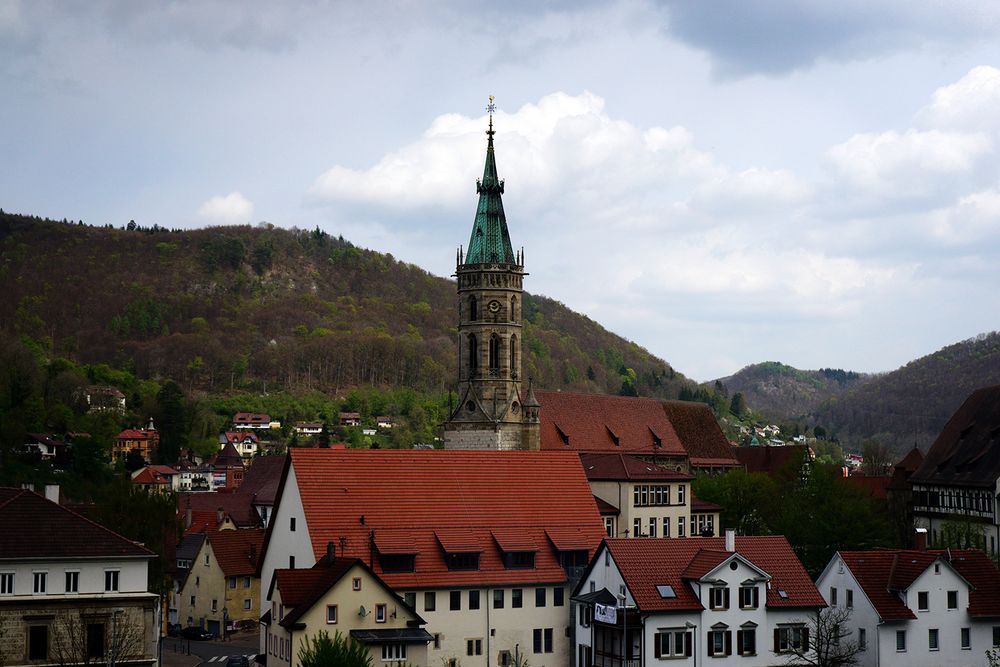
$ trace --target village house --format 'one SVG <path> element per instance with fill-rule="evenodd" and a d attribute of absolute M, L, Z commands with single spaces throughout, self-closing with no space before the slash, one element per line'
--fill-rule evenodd
<path fill-rule="evenodd" d="M 434 639 L 422 626 L 426 622 L 384 583 L 362 560 L 353 558 L 335 558 L 332 543 L 329 554 L 320 559 L 310 569 L 277 569 L 266 597 L 270 604 L 262 619 L 262 653 L 266 654 L 269 664 L 299 667 L 298 650 L 322 631 L 332 635 L 338 632 L 368 646 L 373 664 L 404 663 L 413 667 L 427 667 L 427 645 Z"/>
<path fill-rule="evenodd" d="M 594 496 L 602 502 L 600 507 L 606 534 L 610 537 L 682 537 L 703 535 L 713 536 L 719 525 L 720 506 L 704 502 L 696 504 L 691 487 L 692 475 L 667 468 L 625 454 L 607 453 L 584 453 L 579 455 Z M 614 512 L 606 511 L 609 506 Z"/>
<path fill-rule="evenodd" d="M 92 385 L 85 388 L 82 392 L 84 400 L 87 406 L 87 413 L 93 413 L 110 412 L 122 415 L 126 413 L 126 396 L 119 390 L 113 386 L 103 385 Z"/>
<path fill-rule="evenodd" d="M 258 454 L 259 448 L 259 439 L 255 432 L 245 431 L 234 432 L 230 431 L 219 435 L 220 450 L 224 449 L 227 444 L 232 444 L 240 456 L 246 459 L 252 458 Z"/>
<path fill-rule="evenodd" d="M 272 419 L 268 414 L 241 412 L 237 412 L 232 419 L 232 426 L 234 431 L 247 430 L 245 429 L 266 430 L 272 428 Z M 280 422 L 277 427 L 280 428 Z"/>
<path fill-rule="evenodd" d="M 52 434 L 34 433 L 28 433 L 25 441 L 24 448 L 26 452 L 35 456 L 41 461 L 50 462 L 58 466 L 69 464 L 71 455 L 71 445 L 63 439 Z"/>
<path fill-rule="evenodd" d="M 272 456 L 259 456 L 253 460 L 253 464 L 245 472 L 243 482 L 235 494 L 244 499 L 249 499 L 250 506 L 257 515 L 261 526 L 268 527 L 275 502 L 284 464 L 284 456 Z"/>
<path fill-rule="evenodd" d="M 323 422 L 297 422 L 294 427 L 294 432 L 300 436 L 305 436 L 310 437 L 319 435 L 322 431 L 323 427 Z"/>
<path fill-rule="evenodd" d="M 276 569 L 312 568 L 332 544 L 339 556 L 360 559 L 427 622 L 427 631 L 435 638 L 428 649 L 428 665 L 450 664 L 453 659 L 465 667 L 501 664 L 521 648 L 533 667 L 554 667 L 568 664 L 570 656 L 568 592 L 602 539 L 603 525 L 576 452 L 505 452 L 487 451 L 291 449 L 266 543 L 261 577 L 264 590 L 270 590 Z"/>
<path fill-rule="evenodd" d="M 817 585 L 830 606 L 851 609 L 846 623 L 852 641 L 862 648 L 857 655 L 860 667 L 874 667 L 878 665 L 905 665 L 909 667 L 987 667 L 986 651 L 1000 648 L 1000 573 L 983 551 L 958 549 L 932 550 L 918 548 L 914 550 L 885 549 L 871 551 L 837 552 L 817 580 Z"/>
<path fill-rule="evenodd" d="M 728 530 L 725 537 L 658 540 L 605 539 L 573 594 L 574 666 L 579 667 L 609 667 L 655 665 L 664 659 L 678 665 L 733 665 L 760 667 L 791 662 L 796 654 L 810 651 L 809 621 L 826 604 L 783 536 L 736 536 Z"/>
<path fill-rule="evenodd" d="M 170 466 L 162 465 L 149 465 L 134 471 L 131 475 L 131 480 L 133 484 L 158 493 L 167 493 L 179 490 L 181 473 Z"/>
<path fill-rule="evenodd" d="M 396 421 L 394 417 L 381 415 L 375 418 L 377 428 L 385 430 L 391 429 L 395 427 Z"/>
<path fill-rule="evenodd" d="M 117 461 L 124 460 L 132 450 L 138 450 L 146 463 L 151 463 L 156 455 L 160 437 L 159 433 L 155 428 L 151 418 L 148 425 L 145 429 L 125 429 L 116 436 L 112 444 L 112 460 Z"/>
<path fill-rule="evenodd" d="M 361 415 L 357 412 L 339 412 L 338 417 L 340 426 L 359 426 L 361 423 Z"/>
<path fill-rule="evenodd" d="M 232 442 L 227 442 L 219 452 L 206 463 L 212 469 L 212 491 L 232 491 L 238 489 L 242 483 L 246 467 L 243 459 Z"/>
<path fill-rule="evenodd" d="M 156 554 L 58 504 L 58 486 L 46 487 L 45 497 L 25 489 L 0 488 L 0 599 L 0 663 L 7 667 L 104 662 L 134 665 L 154 665 L 157 660 L 158 624 L 158 596 L 148 591 L 148 566 Z"/>
<path fill-rule="evenodd" d="M 997 442 L 1000 431 L 1000 384 L 974 391 L 949 420 L 927 453 L 923 463 L 909 478 L 912 490 L 914 525 L 928 529 L 931 545 L 938 544 L 944 522 L 955 519 L 971 522 L 982 534 L 984 548 L 996 552 L 1000 541 L 1000 520 L 998 516 L 996 499 L 1000 491 L 1000 447 Z"/>
<path fill-rule="evenodd" d="M 201 627 L 219 636 L 233 624 L 242 621 L 256 621 L 260 616 L 260 580 L 256 573 L 264 535 L 264 529 L 220 530 L 207 532 L 192 560 L 176 598 L 176 615 L 183 625 Z"/>

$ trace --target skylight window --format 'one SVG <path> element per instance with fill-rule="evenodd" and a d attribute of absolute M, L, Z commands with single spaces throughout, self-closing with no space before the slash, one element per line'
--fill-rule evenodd
<path fill-rule="evenodd" d="M 778 589 L 778 594 L 781 599 L 788 599 L 788 595 L 786 591 L 783 589 Z"/>
<path fill-rule="evenodd" d="M 662 598 L 667 599 L 676 598 L 676 593 L 671 585 L 657 585 L 656 587 L 658 592 Z"/>

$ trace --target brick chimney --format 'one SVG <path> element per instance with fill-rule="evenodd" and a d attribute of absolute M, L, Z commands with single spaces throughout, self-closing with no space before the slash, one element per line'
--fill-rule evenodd
<path fill-rule="evenodd" d="M 730 553 L 735 552 L 735 530 L 725 530 L 725 550 Z"/>

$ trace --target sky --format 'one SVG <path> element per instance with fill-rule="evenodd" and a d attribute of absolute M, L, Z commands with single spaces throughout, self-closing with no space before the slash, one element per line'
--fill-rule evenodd
<path fill-rule="evenodd" d="M 496 155 L 512 243 L 525 251 L 528 291 L 557 299 L 702 381 L 732 374 L 747 364 L 771 360 L 807 369 L 826 367 L 878 373 L 1000 325 L 1000 3 L 990 0 L 763 0 L 575 2 L 341 2 L 61 0 L 0 0 L 0 205 L 4 210 L 97 224 L 193 227 L 251 223 L 324 230 L 447 277 L 453 272 L 456 247 L 468 244 L 485 152 L 488 95 L 496 96 Z"/>

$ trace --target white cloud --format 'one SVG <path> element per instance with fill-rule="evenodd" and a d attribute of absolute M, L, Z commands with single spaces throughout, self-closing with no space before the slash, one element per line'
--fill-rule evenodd
<path fill-rule="evenodd" d="M 939 88 L 933 93 L 931 102 L 917 116 L 923 123 L 931 127 L 991 130 L 1000 129 L 1000 69 L 985 64 L 972 69 L 956 83 Z"/>
<path fill-rule="evenodd" d="M 246 224 L 251 222 L 254 209 L 253 203 L 247 199 L 239 192 L 235 191 L 227 195 L 211 197 L 198 208 L 196 216 L 201 223 L 211 225 Z"/>
<path fill-rule="evenodd" d="M 931 212 L 928 217 L 928 225 L 930 232 L 937 241 L 952 246 L 968 246 L 972 244 L 982 244 L 979 248 L 979 252 L 988 252 L 1000 238 L 1000 189 L 995 188 L 973 193 L 961 198 L 954 206 Z"/>
<path fill-rule="evenodd" d="M 827 157 L 843 184 L 885 198 L 923 197 L 949 183 L 948 177 L 966 174 L 973 170 L 978 160 L 992 151 L 992 141 L 987 135 L 980 133 L 968 133 L 937 130 L 922 131 L 910 129 L 903 133 L 895 131 L 856 134 L 846 141 L 830 148 Z"/>

